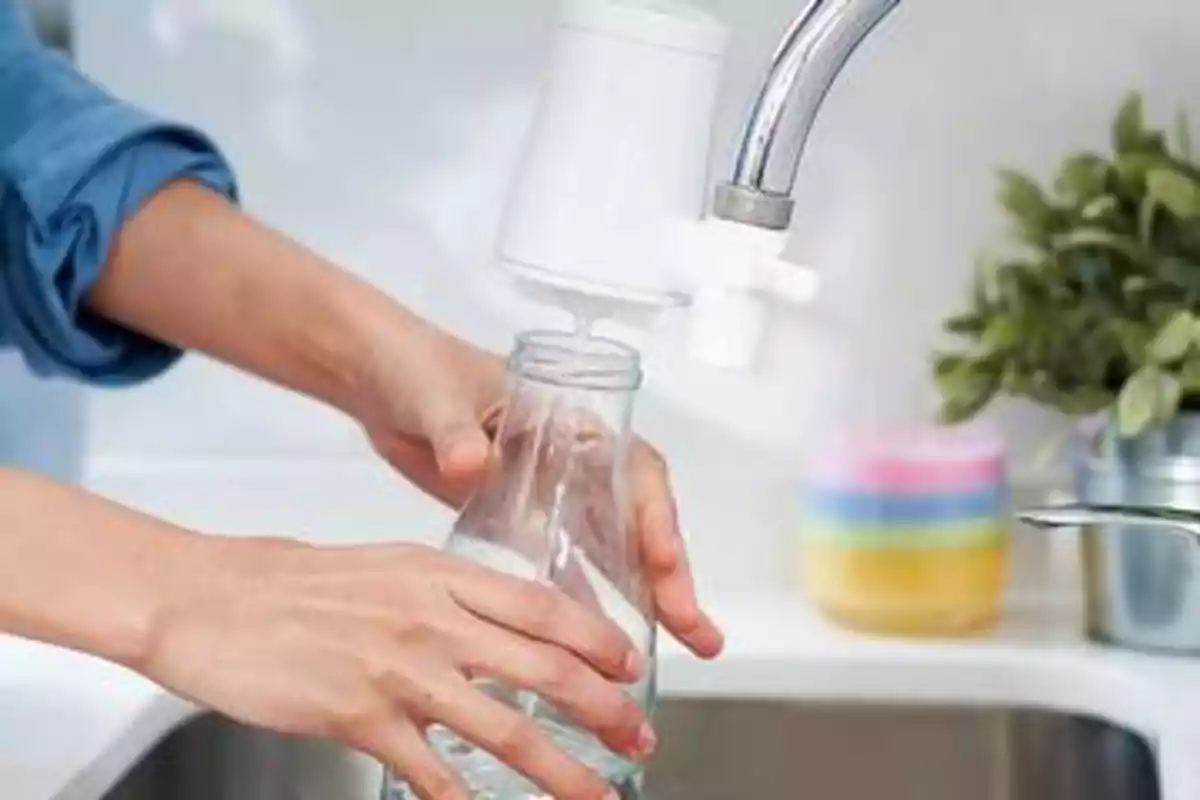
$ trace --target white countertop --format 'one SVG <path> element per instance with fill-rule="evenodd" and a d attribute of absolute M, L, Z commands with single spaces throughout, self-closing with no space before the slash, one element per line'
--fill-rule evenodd
<path fill-rule="evenodd" d="M 856 635 L 827 625 L 799 598 L 782 590 L 757 594 L 731 593 L 714 598 L 711 607 L 728 632 L 727 653 L 716 662 L 700 663 L 669 644 L 662 653 L 661 689 L 667 695 L 708 695 L 942 703 L 1035 707 L 1094 715 L 1132 729 L 1156 743 L 1164 800 L 1194 800 L 1200 793 L 1200 681 L 1200 660 L 1161 658 L 1103 649 L 1081 639 L 1078 608 L 1061 593 L 1026 594 L 1011 603 L 1003 628 L 985 639 L 917 643 Z M 81 655 L 0 636 L 0 770 L 6 800 L 96 800 L 148 749 L 194 712 L 188 705 L 134 674 Z M 183 494 L 123 478 L 92 481 L 105 493 L 165 513 L 182 511 Z M 235 504 L 225 502 L 185 517 L 210 519 L 236 514 Z"/>

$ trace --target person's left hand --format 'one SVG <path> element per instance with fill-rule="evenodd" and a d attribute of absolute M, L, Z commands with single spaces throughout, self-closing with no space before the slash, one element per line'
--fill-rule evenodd
<path fill-rule="evenodd" d="M 491 450 L 492 424 L 506 396 L 504 361 L 429 324 L 397 348 L 380 348 L 363 377 L 357 415 L 376 450 L 399 472 L 423 490 L 451 506 L 460 508 L 485 470 Z M 713 658 L 723 649 L 723 634 L 699 605 L 683 541 L 665 459 L 640 437 L 631 449 L 630 479 L 634 524 L 649 575 L 657 616 L 667 631 L 700 657 Z"/>

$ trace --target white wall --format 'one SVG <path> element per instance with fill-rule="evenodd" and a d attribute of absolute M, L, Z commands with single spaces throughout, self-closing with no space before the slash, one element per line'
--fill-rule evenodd
<path fill-rule="evenodd" d="M 1066 150 L 1104 144 L 1109 116 L 1126 89 L 1144 88 L 1156 112 L 1170 113 L 1182 101 L 1200 112 L 1200 11 L 1192 0 L 1008 0 L 986 3 L 951 0 L 908 0 L 852 59 L 818 122 L 800 179 L 793 252 L 826 272 L 831 287 L 819 312 L 779 321 L 771 337 L 765 377 L 718 388 L 715 374 L 655 366 L 641 424 L 672 456 L 691 533 L 717 550 L 729 550 L 729 536 L 768 537 L 786 524 L 795 460 L 821 432 L 862 421 L 907 422 L 925 417 L 933 401 L 924 366 L 941 316 L 959 300 L 974 250 L 996 239 L 999 220 L 992 201 L 991 170 L 1002 162 L 1044 171 Z M 279 0 L 192 0 L 191 7 L 233 9 L 234 27 L 207 27 L 173 54 L 154 43 L 149 0 L 77 3 L 77 44 L 82 66 L 121 94 L 207 127 L 239 166 L 248 207 L 463 334 L 503 350 L 512 326 L 492 313 L 463 279 L 488 267 L 496 216 L 518 143 L 529 116 L 554 6 L 551 0 Z M 319 408 L 194 357 L 166 379 L 136 391 L 95 397 L 92 452 L 128 464 L 149 459 L 333 459 L 366 457 L 355 429 Z M 784 25 L 802 0 L 703 0 L 737 29 L 717 126 L 717 169 L 723 169 L 752 87 Z M 1037 413 L 1005 414 L 1022 462 L 1050 425 Z M 275 50 L 254 32 L 273 22 L 286 36 Z M 740 419 L 741 439 L 721 426 Z"/>

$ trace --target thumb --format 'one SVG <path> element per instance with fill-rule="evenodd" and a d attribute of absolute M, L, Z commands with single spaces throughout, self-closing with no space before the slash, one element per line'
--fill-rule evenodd
<path fill-rule="evenodd" d="M 462 478 L 474 476 L 485 468 L 490 452 L 491 443 L 471 409 L 455 404 L 442 402 L 425 414 L 424 432 L 432 449 L 440 472 L 446 478 Z"/>

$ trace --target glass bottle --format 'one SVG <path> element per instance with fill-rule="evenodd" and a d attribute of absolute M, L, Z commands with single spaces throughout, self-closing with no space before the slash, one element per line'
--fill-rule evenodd
<path fill-rule="evenodd" d="M 555 586 L 579 603 L 617 623 L 645 656 L 650 667 L 641 682 L 624 687 L 649 714 L 654 703 L 656 623 L 639 550 L 632 536 L 630 498 L 627 473 L 633 404 L 642 376 L 638 351 L 613 340 L 554 332 L 529 332 L 519 335 L 508 361 L 509 392 L 494 438 L 495 456 L 492 468 L 455 523 L 444 549 L 509 574 Z M 639 797 L 640 766 L 611 752 L 589 732 L 531 692 L 511 690 L 482 676 L 476 682 L 490 695 L 534 718 L 558 747 L 609 781 L 623 799 Z M 477 800 L 544 800 L 546 794 L 500 761 L 439 726 L 431 726 L 427 737 L 437 754 L 457 772 Z M 388 780 L 384 800 L 416 798 L 398 778 Z"/>

